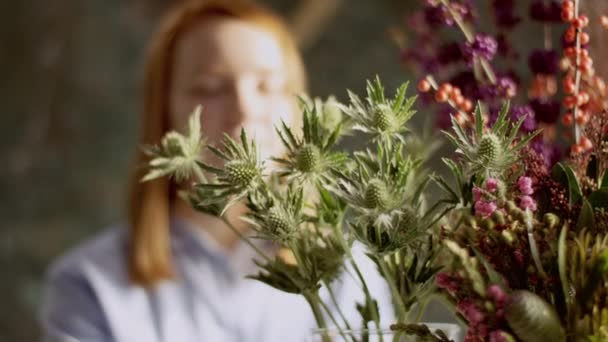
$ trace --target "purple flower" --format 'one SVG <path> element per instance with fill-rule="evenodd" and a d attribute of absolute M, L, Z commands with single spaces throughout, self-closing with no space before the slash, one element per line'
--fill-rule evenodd
<path fill-rule="evenodd" d="M 443 26 L 444 25 L 451 26 L 455 23 L 446 8 L 442 5 L 427 4 L 424 9 L 424 14 L 425 20 L 428 26 L 432 28 Z"/>
<path fill-rule="evenodd" d="M 489 333 L 489 342 L 508 342 L 513 340 L 514 339 L 509 339 L 510 336 L 505 332 L 501 330 L 495 330 Z"/>
<path fill-rule="evenodd" d="M 506 76 L 502 76 L 497 79 L 497 86 L 500 96 L 508 98 L 511 98 L 515 96 L 517 92 L 517 86 L 515 82 L 510 77 Z"/>
<path fill-rule="evenodd" d="M 488 217 L 492 215 L 496 210 L 498 206 L 493 202 L 480 200 L 475 202 L 475 214 L 481 217 Z"/>
<path fill-rule="evenodd" d="M 458 73 L 449 80 L 452 85 L 456 86 L 461 89 L 461 91 L 464 96 L 473 100 L 477 100 L 482 98 L 482 92 L 479 87 L 479 83 L 477 81 L 473 72 L 471 71 L 463 71 Z"/>
<path fill-rule="evenodd" d="M 494 301 L 497 305 L 497 306 L 501 307 L 505 304 L 507 300 L 507 296 L 503 289 L 498 285 L 494 284 L 490 286 L 489 286 L 486 291 L 487 292 L 487 296 Z"/>
<path fill-rule="evenodd" d="M 480 201 L 483 195 L 484 194 L 482 189 L 476 186 L 474 186 L 472 190 L 473 196 L 474 201 L 476 202 Z"/>
<path fill-rule="evenodd" d="M 537 127 L 537 124 L 533 110 L 530 106 L 515 106 L 511 111 L 511 116 L 514 121 L 517 121 L 524 117 L 524 120 L 520 128 L 521 131 L 527 133 L 534 131 Z"/>
<path fill-rule="evenodd" d="M 463 50 L 464 55 L 468 63 L 473 63 L 475 59 L 481 57 L 489 61 L 492 60 L 497 51 L 498 45 L 495 39 L 489 35 L 485 34 L 477 34 L 475 37 L 473 42 L 469 42 L 465 43 Z"/>
<path fill-rule="evenodd" d="M 539 122 L 553 124 L 558 120 L 561 110 L 560 103 L 556 101 L 550 101 L 542 99 L 534 99 L 529 102 L 530 107 L 531 107 L 535 114 L 535 119 Z"/>
<path fill-rule="evenodd" d="M 459 310 L 470 324 L 474 326 L 482 322 L 485 318 L 484 314 L 471 300 L 465 299 L 460 301 L 457 305 L 458 312 Z"/>
<path fill-rule="evenodd" d="M 492 5 L 494 9 L 494 13 L 497 26 L 507 29 L 511 29 L 518 24 L 522 19 L 514 14 L 514 0 L 493 0 Z"/>
<path fill-rule="evenodd" d="M 547 167 L 550 168 L 562 159 L 562 149 L 560 145 L 547 142 L 545 142 L 541 139 L 533 141 L 531 145 L 534 151 L 542 156 L 544 160 Z"/>
<path fill-rule="evenodd" d="M 436 282 L 437 286 L 446 290 L 451 293 L 455 293 L 458 289 L 458 284 L 457 282 L 452 275 L 446 272 L 439 272 L 436 276 Z"/>
<path fill-rule="evenodd" d="M 537 207 L 537 205 L 533 198 L 527 195 L 525 195 L 520 197 L 520 208 L 524 210 L 536 211 Z"/>
<path fill-rule="evenodd" d="M 460 44 L 456 42 L 450 42 L 440 46 L 437 53 L 437 60 L 440 64 L 445 65 L 458 62 L 463 60 L 463 55 Z"/>
<path fill-rule="evenodd" d="M 436 117 L 436 126 L 443 130 L 450 129 L 452 124 L 451 121 L 451 116 L 454 112 L 454 109 L 448 105 L 443 105 L 438 109 Z M 427 95 L 431 94 L 430 92 L 429 93 L 425 93 L 422 95 Z M 434 102 L 434 97 L 433 100 Z"/>
<path fill-rule="evenodd" d="M 529 57 L 528 62 L 530 68 L 533 73 L 538 74 L 548 75 L 552 75 L 556 74 L 558 70 L 559 56 L 555 50 L 547 49 L 536 49 L 531 52 Z"/>
<path fill-rule="evenodd" d="M 533 192 L 532 183 L 532 179 L 529 177 L 525 176 L 521 176 L 518 180 L 517 185 L 520 192 L 524 195 L 532 195 L 534 191 Z"/>
<path fill-rule="evenodd" d="M 510 57 L 514 59 L 518 59 L 519 57 L 518 51 L 514 50 L 512 46 L 508 40 L 506 35 L 502 33 L 499 33 L 496 38 L 498 46 L 497 50 L 499 55 L 505 57 Z"/>
<path fill-rule="evenodd" d="M 562 22 L 561 13 L 561 7 L 560 2 L 562 1 L 552 0 L 546 7 L 546 21 L 554 23 L 560 23 Z"/>
<path fill-rule="evenodd" d="M 555 0 L 551 1 L 547 6 L 544 0 L 534 0 L 530 5 L 529 10 L 529 14 L 532 19 L 538 21 L 542 22 L 546 22 L 561 23 L 561 7 L 559 3 Z"/>
<path fill-rule="evenodd" d="M 498 180 L 494 178 L 488 178 L 486 182 L 486 189 L 487 191 L 492 193 L 495 192 L 498 186 Z"/>

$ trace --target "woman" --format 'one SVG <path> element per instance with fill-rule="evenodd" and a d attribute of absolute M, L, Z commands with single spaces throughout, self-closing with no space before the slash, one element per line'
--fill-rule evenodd
<path fill-rule="evenodd" d="M 256 272 L 251 263 L 253 254 L 217 219 L 197 213 L 175 196 L 177 186 L 164 179 L 141 183 L 146 157 L 139 152 L 136 171 L 131 181 L 128 224 L 110 229 L 61 258 L 50 269 L 45 303 L 42 310 L 43 331 L 47 340 L 70 341 L 296 341 L 306 339 L 314 325 L 313 316 L 302 297 L 281 292 L 256 281 L 244 279 L 245 275 Z M 276 155 L 281 146 L 272 133 L 272 126 L 281 116 L 292 123 L 298 119 L 293 95 L 305 91 L 303 66 L 293 38 L 278 17 L 254 4 L 235 0 L 217 1 L 194 0 L 180 3 L 166 16 L 152 43 L 146 73 L 141 144 L 157 144 L 168 130 L 184 128 L 189 113 L 198 104 L 204 104 L 202 122 L 203 132 L 211 143 L 218 142 L 224 132 L 235 136 L 242 126 L 254 134 L 262 149 Z M 352 282 L 343 281 L 338 290 L 352 323 L 359 321 L 353 306 L 364 297 Z M 370 285 L 376 293 L 384 290 L 382 282 L 376 279 Z M 376 271 L 370 263 L 363 265 L 366 275 Z M 235 221 L 238 211 L 229 215 Z M 380 307 L 390 308 L 389 302 Z"/>

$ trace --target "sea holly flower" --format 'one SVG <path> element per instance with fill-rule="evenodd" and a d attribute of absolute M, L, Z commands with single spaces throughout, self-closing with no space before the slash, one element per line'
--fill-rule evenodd
<path fill-rule="evenodd" d="M 304 109 L 302 138 L 297 137 L 284 121 L 280 127 L 276 128 L 277 133 L 287 151 L 287 155 L 283 157 L 275 157 L 271 159 L 280 165 L 279 177 L 287 176 L 289 179 L 308 180 L 319 183 L 328 183 L 332 181 L 331 172 L 343 166 L 346 159 L 346 154 L 334 151 L 335 146 L 342 132 L 342 125 L 336 117 L 323 123 L 319 113 L 324 109 L 322 105 L 302 99 L 301 104 Z M 335 111 L 335 107 L 330 110 Z"/>
<path fill-rule="evenodd" d="M 204 201 L 210 202 L 231 197 L 223 209 L 224 211 L 233 204 L 244 198 L 251 193 L 264 184 L 263 175 L 264 164 L 260 159 L 259 151 L 254 141 L 249 141 L 246 132 L 242 128 L 239 144 L 225 133 L 221 149 L 213 146 L 208 146 L 211 152 L 221 159 L 224 163 L 223 167 L 219 168 L 209 165 L 203 162 L 197 164 L 203 169 L 214 175 L 215 179 L 211 182 L 197 183 L 196 188 L 200 191 L 206 191 L 207 198 Z"/>
<path fill-rule="evenodd" d="M 162 177 L 167 175 L 173 177 L 179 182 L 187 180 L 196 175 L 201 176 L 199 164 L 204 145 L 204 140 L 201 133 L 200 118 L 202 110 L 202 106 L 197 106 L 188 121 L 187 131 L 185 135 L 174 131 L 167 133 L 162 140 L 160 146 L 152 146 L 144 147 L 144 152 L 153 158 L 148 162 L 149 170 L 142 180 L 142 182 Z"/>
<path fill-rule="evenodd" d="M 353 129 L 361 131 L 372 135 L 374 141 L 381 141 L 389 144 L 395 140 L 403 141 L 402 134 L 408 131 L 406 124 L 416 112 L 412 107 L 417 97 L 406 98 L 406 94 L 408 82 L 399 87 L 394 99 L 387 99 L 384 93 L 384 89 L 378 77 L 372 82 L 367 81 L 367 97 L 364 103 L 355 93 L 348 92 L 351 103 L 349 107 L 343 106 L 343 111 L 354 123 Z"/>
<path fill-rule="evenodd" d="M 469 136 L 465 131 L 465 127 L 452 117 L 452 123 L 453 133 L 449 132 L 444 132 L 448 138 L 457 149 L 456 152 L 463 156 L 469 167 L 469 172 L 484 179 L 488 177 L 495 177 L 499 178 L 518 160 L 518 154 L 538 132 L 533 133 L 518 139 L 518 135 L 519 129 L 525 118 L 521 118 L 513 125 L 507 117 L 509 110 L 509 102 L 505 102 L 494 125 L 485 131 L 480 106 L 479 104 L 475 111 L 475 128 Z"/>
<path fill-rule="evenodd" d="M 274 241 L 278 241 L 285 244 L 294 239 L 295 234 L 297 234 L 299 226 L 304 222 L 304 218 L 302 214 L 302 210 L 304 203 L 303 195 L 304 193 L 303 188 L 297 188 L 293 186 L 289 186 L 283 193 L 278 196 L 265 195 L 261 200 L 250 195 L 248 206 L 250 211 L 243 219 L 251 224 L 256 233 L 256 237 Z"/>

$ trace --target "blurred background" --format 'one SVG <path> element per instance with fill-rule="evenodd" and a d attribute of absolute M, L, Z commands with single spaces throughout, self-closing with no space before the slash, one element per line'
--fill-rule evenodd
<path fill-rule="evenodd" d="M 125 185 L 137 137 L 143 58 L 147 41 L 160 15 L 172 0 L 54 0 L 50 2 L 20 0 L 16 1 L 0 1 L 0 103 L 5 120 L 0 126 L 0 154 L 3 160 L 0 170 L 0 298 L 0 341 L 37 341 L 39 334 L 36 318 L 46 268 L 52 260 L 74 245 L 124 217 Z M 386 33 L 391 24 L 398 23 L 414 1 L 393 1 L 345 0 L 264 0 L 267 5 L 285 15 L 298 36 L 308 69 L 312 95 L 324 97 L 334 93 L 341 101 L 346 99 L 346 88 L 362 94 L 366 80 L 378 74 L 390 91 L 409 77 L 400 65 L 398 50 Z"/>

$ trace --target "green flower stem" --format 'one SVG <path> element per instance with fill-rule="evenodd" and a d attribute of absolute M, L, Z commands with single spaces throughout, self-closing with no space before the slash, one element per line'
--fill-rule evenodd
<path fill-rule="evenodd" d="M 580 91 L 581 80 L 580 59 L 580 54 L 576 52 L 575 73 L 575 88 L 573 96 L 577 97 Z M 575 122 L 577 121 L 573 119 L 573 123 L 574 143 L 578 145 L 580 138 L 580 134 L 581 134 L 579 125 Z M 580 51 L 581 47 L 580 30 L 579 28 L 576 32 L 576 51 Z M 579 0 L 575 0 L 574 11 L 575 11 L 574 15 L 576 19 L 579 15 Z M 576 118 L 579 106 L 575 106 L 572 114 L 573 118 Z"/>
<path fill-rule="evenodd" d="M 347 329 L 352 331 L 352 328 L 349 323 L 340 307 L 340 306 L 337 300 L 334 292 L 332 288 L 331 287 L 329 282 L 325 282 L 325 285 L 328 290 L 329 295 L 333 305 L 335 306 L 339 315 L 344 323 L 344 324 Z"/>
<path fill-rule="evenodd" d="M 323 314 L 321 310 L 320 302 L 321 302 L 317 291 L 307 291 L 303 293 L 303 294 L 310 306 L 316 321 L 318 328 L 323 330 L 322 335 L 322 342 L 332 342 L 330 337 L 327 333 L 327 326 Z"/>
<path fill-rule="evenodd" d="M 395 284 L 395 280 L 392 273 L 388 268 L 384 259 L 380 256 L 375 256 L 382 273 L 389 285 L 392 295 L 393 302 L 395 307 L 395 313 L 397 317 L 399 323 L 404 323 L 407 318 L 408 311 L 398 289 Z"/>
<path fill-rule="evenodd" d="M 319 303 L 326 312 L 334 325 L 335 325 L 339 333 L 343 338 L 346 342 L 348 339 L 342 327 L 340 326 L 332 312 L 330 308 L 319 298 Z M 354 342 L 357 342 L 356 338 L 352 335 L 352 330 L 346 321 L 345 317 L 342 314 L 338 306 L 336 306 L 347 326 L 347 329 L 349 332 L 350 339 Z"/>
<path fill-rule="evenodd" d="M 201 168 L 197 165 L 198 166 L 194 167 L 194 171 L 199 183 L 208 183 L 207 180 L 206 175 L 205 177 L 204 173 Z"/>
<path fill-rule="evenodd" d="M 272 262 L 271 258 L 268 256 L 254 244 L 251 241 L 251 240 L 240 231 L 229 221 L 225 215 L 221 215 L 220 217 L 223 222 L 243 241 L 247 244 L 260 256 L 267 262 Z M 197 166 L 194 168 L 196 177 L 197 177 L 199 183 L 207 183 L 207 180 L 201 168 Z"/>
<path fill-rule="evenodd" d="M 475 38 L 473 33 L 464 23 L 461 18 L 459 14 L 454 11 L 449 5 L 448 0 L 441 0 L 442 5 L 446 7 L 457 25 L 460 29 L 469 43 L 473 42 Z M 492 84 L 496 84 L 496 76 L 489 63 L 485 58 L 481 57 L 479 59 L 482 68 L 488 79 Z"/>
<path fill-rule="evenodd" d="M 543 268 L 538 249 L 536 241 L 534 237 L 532 222 L 532 215 L 528 208 L 525 212 L 525 224 L 529 241 L 531 255 L 537 269 L 542 277 L 546 279 L 548 277 L 546 273 Z"/>
<path fill-rule="evenodd" d="M 366 305 L 371 308 L 371 304 L 374 302 L 374 298 L 372 297 L 366 282 L 359 268 L 351 253 L 349 257 L 350 258 L 351 264 L 356 272 L 363 287 L 364 292 L 365 296 Z M 379 331 L 381 330 L 380 325 L 379 318 L 377 314 L 376 310 L 372 310 L 372 320 L 373 320 L 377 330 Z M 382 335 L 380 335 L 380 342 L 384 341 L 383 340 Z"/>
<path fill-rule="evenodd" d="M 261 257 L 266 261 L 268 262 L 272 262 L 272 259 L 258 247 L 246 236 L 240 231 L 227 219 L 225 215 L 222 215 L 221 218 L 224 223 L 243 241 L 248 245 Z"/>

